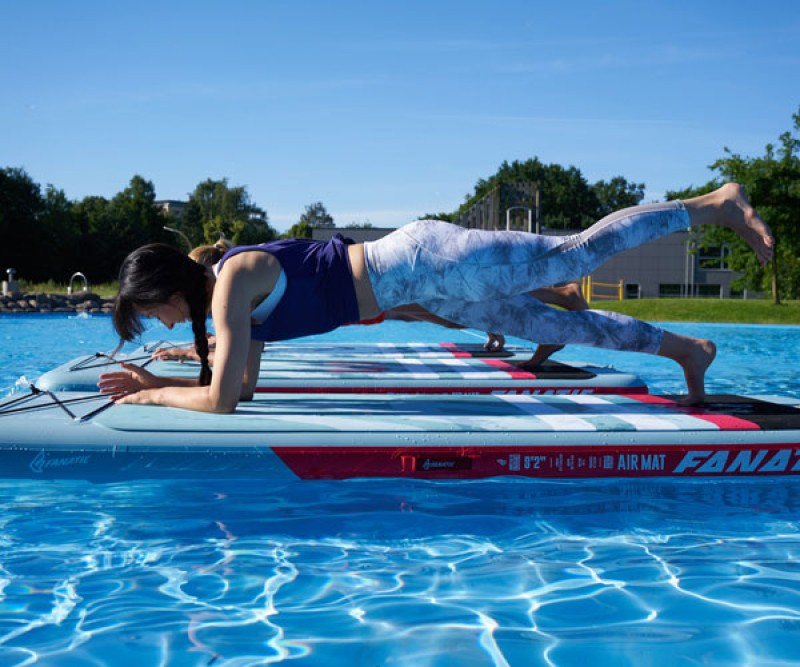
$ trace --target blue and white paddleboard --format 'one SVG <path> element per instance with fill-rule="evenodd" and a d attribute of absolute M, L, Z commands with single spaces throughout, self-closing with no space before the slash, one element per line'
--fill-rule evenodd
<path fill-rule="evenodd" d="M 412 343 L 396 344 L 347 344 L 279 343 L 265 346 L 256 392 L 264 393 L 399 393 L 461 394 L 511 393 L 522 394 L 573 393 L 647 393 L 646 384 L 635 375 L 585 363 L 564 364 L 550 360 L 531 372 L 515 365 L 530 358 L 531 350 L 515 347 L 504 353 L 486 353 L 480 345 Z M 102 373 L 120 369 L 117 361 L 104 355 L 89 355 L 71 361 L 41 376 L 35 383 L 38 388 L 54 391 L 96 391 L 98 378 Z M 197 377 L 199 365 L 192 362 L 150 362 L 150 351 L 143 349 L 120 359 L 144 365 L 158 376 Z"/>
<path fill-rule="evenodd" d="M 71 478 L 114 481 L 135 478 L 190 478 L 337 479 L 364 477 L 477 478 L 507 475 L 543 478 L 745 476 L 800 475 L 800 411 L 797 400 L 714 396 L 701 408 L 686 408 L 667 397 L 647 395 L 534 395 L 426 396 L 403 394 L 271 394 L 243 404 L 231 415 L 217 415 L 153 406 L 112 405 L 96 394 L 42 392 L 8 399 L 0 407 L 0 475 L 15 478 Z"/>

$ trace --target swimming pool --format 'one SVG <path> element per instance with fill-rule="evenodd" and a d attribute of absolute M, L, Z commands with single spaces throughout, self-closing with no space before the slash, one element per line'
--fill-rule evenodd
<path fill-rule="evenodd" d="M 283 661 L 311 665 L 794 665 L 800 620 L 800 533 L 797 521 L 800 487 L 794 478 L 765 480 L 597 481 L 553 482 L 514 480 L 467 482 L 415 482 L 399 480 L 289 483 L 267 487 L 255 483 L 154 481 L 100 485 L 76 482 L 0 481 L 0 665 L 262 665 Z M 708 384 L 713 392 L 772 393 L 800 396 L 800 376 L 794 354 L 800 328 L 673 324 L 672 330 L 715 338 L 721 350 Z M 5 394 L 23 375 L 29 379 L 75 355 L 115 346 L 108 317 L 31 316 L 0 317 L 0 393 Z M 573 347 L 558 358 L 608 363 L 644 376 L 654 392 L 681 392 L 680 374 L 670 361 Z M 474 342 L 477 333 L 445 331 L 429 325 L 392 324 L 341 330 L 334 339 L 452 340 Z M 151 341 L 167 334 L 157 326 L 146 334 Z"/>

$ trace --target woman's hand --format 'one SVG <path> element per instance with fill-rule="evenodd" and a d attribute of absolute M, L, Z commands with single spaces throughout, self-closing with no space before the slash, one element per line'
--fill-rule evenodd
<path fill-rule="evenodd" d="M 187 347 L 181 347 L 161 348 L 155 351 L 152 355 L 152 360 L 163 361 L 170 361 L 175 360 L 181 362 L 188 360 L 191 361 L 201 361 L 194 344 Z M 209 363 L 213 363 L 214 351 L 216 343 L 216 337 L 208 333 L 207 338 L 209 346 Z"/>
<path fill-rule="evenodd" d="M 148 402 L 145 401 L 121 400 L 131 397 L 144 390 L 161 387 L 163 383 L 159 377 L 134 364 L 122 362 L 121 366 L 126 370 L 101 374 L 98 384 L 101 393 L 109 395 L 114 402 Z"/>
<path fill-rule="evenodd" d="M 155 390 L 142 390 L 135 393 L 124 395 L 118 398 L 111 397 L 116 404 L 126 404 L 149 405 L 158 405 L 159 403 Z"/>
<path fill-rule="evenodd" d="M 199 357 L 193 345 L 188 348 L 161 348 L 155 351 L 152 355 L 152 359 L 158 361 L 178 361 L 182 362 L 186 360 L 195 361 L 199 361 Z"/>

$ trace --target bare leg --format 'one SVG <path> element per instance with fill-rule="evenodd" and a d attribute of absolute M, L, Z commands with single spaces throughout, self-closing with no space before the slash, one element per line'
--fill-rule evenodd
<path fill-rule="evenodd" d="M 694 405 L 702 402 L 705 397 L 704 379 L 706 370 L 714 360 L 716 353 L 716 345 L 710 340 L 688 337 L 664 331 L 663 341 L 657 354 L 675 361 L 682 367 L 687 385 L 687 396 L 682 402 L 688 405 Z"/>
<path fill-rule="evenodd" d="M 557 306 L 572 311 L 585 310 L 590 307 L 583 296 L 579 283 L 570 283 L 566 285 L 543 288 L 532 291 L 531 295 L 544 303 Z M 537 368 L 553 354 L 563 349 L 564 345 L 543 344 L 538 346 L 531 359 L 517 364 L 519 368 L 530 370 Z M 484 348 L 490 351 L 502 351 L 506 340 L 502 334 L 489 333 Z"/>
<path fill-rule="evenodd" d="M 403 321 L 417 321 L 433 323 L 444 327 L 458 329 L 463 329 L 463 326 L 441 317 L 434 314 L 417 304 L 404 304 L 385 311 L 386 318 Z"/>
<path fill-rule="evenodd" d="M 589 306 L 584 297 L 579 283 L 575 282 L 561 286 L 544 288 L 535 290 L 530 294 L 543 302 L 551 305 L 555 305 L 565 309 L 574 311 L 581 310 L 587 310 Z"/>
<path fill-rule="evenodd" d="M 748 200 L 741 186 L 735 183 L 728 183 L 708 194 L 683 201 L 693 226 L 707 224 L 723 226 L 733 230 L 748 243 L 762 264 L 766 264 L 772 258 L 775 242 L 771 230 L 754 209 Z"/>

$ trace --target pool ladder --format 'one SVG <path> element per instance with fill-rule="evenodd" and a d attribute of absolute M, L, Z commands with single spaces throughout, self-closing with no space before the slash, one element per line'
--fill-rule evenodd
<path fill-rule="evenodd" d="M 85 275 L 81 272 L 75 272 L 71 277 L 69 283 L 67 291 L 68 296 L 73 294 L 73 284 L 76 279 L 79 279 L 83 281 L 83 287 L 82 292 L 89 292 L 89 284 L 88 280 Z"/>

